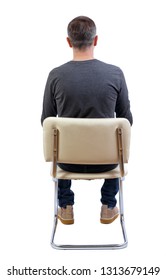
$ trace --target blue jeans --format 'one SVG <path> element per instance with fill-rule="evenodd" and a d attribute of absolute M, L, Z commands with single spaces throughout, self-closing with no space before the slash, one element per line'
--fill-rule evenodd
<path fill-rule="evenodd" d="M 120 179 L 117 178 L 113 179 L 105 179 L 103 185 L 101 189 L 101 203 L 107 205 L 109 206 L 107 207 L 115 207 L 117 201 L 115 197 L 119 190 L 119 180 Z M 58 164 L 61 168 L 67 171 L 79 173 L 99 173 L 108 171 L 114 169 L 118 165 L 83 165 L 63 164 Z M 66 205 L 73 205 L 74 203 L 74 193 L 71 189 L 71 180 L 65 180 L 59 179 L 58 182 L 58 192 L 59 206 L 62 207 L 66 207 Z"/>

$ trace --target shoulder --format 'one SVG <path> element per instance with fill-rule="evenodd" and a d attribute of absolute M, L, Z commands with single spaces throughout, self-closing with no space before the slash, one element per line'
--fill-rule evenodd
<path fill-rule="evenodd" d="M 70 63 L 71 62 L 67 62 L 63 64 L 54 68 L 49 72 L 49 76 L 55 76 L 57 74 L 62 72 L 69 67 Z"/>
<path fill-rule="evenodd" d="M 98 62 L 99 63 L 105 67 L 106 67 L 115 71 L 117 71 L 121 72 L 122 71 L 120 67 L 116 65 L 108 63 L 103 61 L 97 60 Z"/>
<path fill-rule="evenodd" d="M 96 60 L 96 64 L 100 67 L 106 70 L 107 71 L 108 71 L 115 74 L 122 75 L 123 73 L 123 72 L 119 66 L 108 63 L 100 60 Z"/>
<path fill-rule="evenodd" d="M 97 62 L 98 64 L 98 68 L 100 68 L 100 72 L 101 71 L 106 75 L 110 77 L 113 77 L 111 78 L 117 80 L 115 81 L 120 81 L 124 80 L 124 75 L 122 70 L 119 66 L 108 63 L 98 60 Z"/>

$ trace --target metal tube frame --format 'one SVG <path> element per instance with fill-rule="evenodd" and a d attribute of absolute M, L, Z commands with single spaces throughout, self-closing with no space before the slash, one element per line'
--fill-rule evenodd
<path fill-rule="evenodd" d="M 51 240 L 51 244 L 52 248 L 62 250 L 113 250 L 126 248 L 128 244 L 128 242 L 125 225 L 124 214 L 123 192 L 123 182 L 124 178 L 119 178 L 119 205 L 120 217 L 120 221 L 123 237 L 123 241 L 125 242 L 118 244 L 102 244 L 78 245 L 70 244 L 72 245 L 66 244 L 56 244 L 54 241 L 57 228 L 58 220 L 58 179 L 54 178 L 53 179 L 53 180 L 55 183 L 54 203 L 54 220 L 52 233 Z"/>

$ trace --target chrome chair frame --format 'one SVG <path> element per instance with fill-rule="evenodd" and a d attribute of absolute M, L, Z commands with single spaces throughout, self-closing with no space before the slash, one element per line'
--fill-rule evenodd
<path fill-rule="evenodd" d="M 126 248 L 128 244 L 128 242 L 125 224 L 124 213 L 123 191 L 123 182 L 124 178 L 120 178 L 119 181 L 119 204 L 120 216 L 120 220 L 121 228 L 123 236 L 123 243 L 119 244 L 91 244 L 85 245 L 79 244 L 81 245 L 69 244 L 56 244 L 54 240 L 55 240 L 56 231 L 58 223 L 58 215 L 57 217 L 58 209 L 58 179 L 54 178 L 53 177 L 54 184 L 55 182 L 54 199 L 54 220 L 52 233 L 51 240 L 51 244 L 52 248 L 62 250 L 113 250 Z"/>

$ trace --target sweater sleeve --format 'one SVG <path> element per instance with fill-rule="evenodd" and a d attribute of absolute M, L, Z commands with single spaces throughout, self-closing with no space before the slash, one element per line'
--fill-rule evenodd
<path fill-rule="evenodd" d="M 128 119 L 131 125 L 133 124 L 133 119 L 132 114 L 130 108 L 130 101 L 128 95 L 128 91 L 124 75 L 122 71 L 120 69 L 120 92 L 119 90 L 117 101 L 115 110 L 117 119 L 118 118 L 124 118 Z"/>
<path fill-rule="evenodd" d="M 57 116 L 57 107 L 54 98 L 54 80 L 51 74 L 52 73 L 50 73 L 47 80 L 44 93 L 43 102 L 43 106 L 41 118 L 41 124 L 43 124 L 44 119 L 48 117 L 55 116 Z"/>

